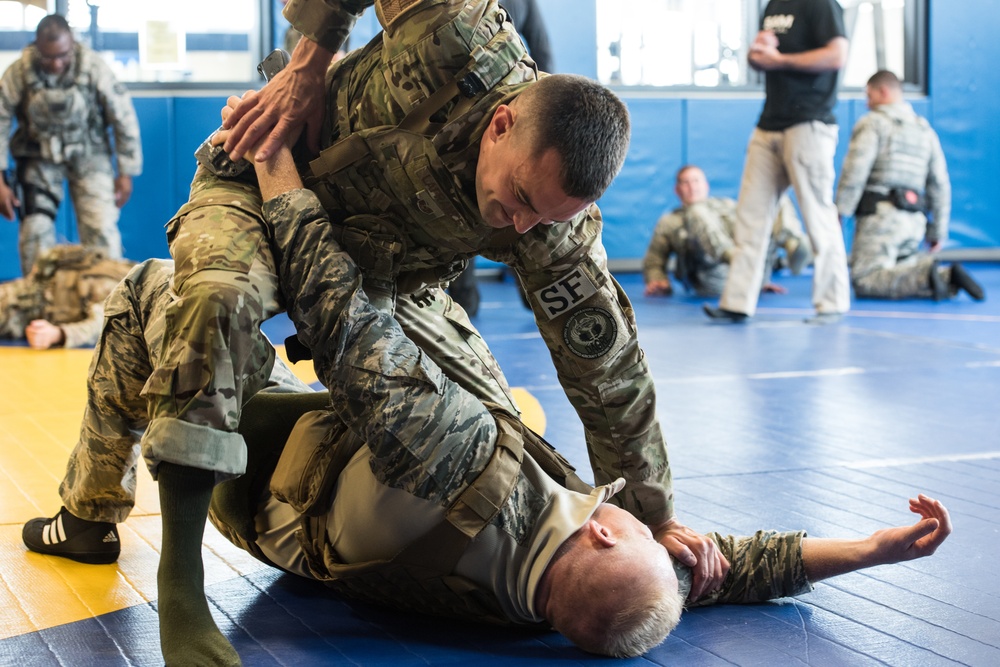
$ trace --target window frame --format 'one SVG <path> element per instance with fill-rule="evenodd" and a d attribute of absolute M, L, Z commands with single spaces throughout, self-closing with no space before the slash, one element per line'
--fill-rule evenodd
<path fill-rule="evenodd" d="M 903 57 L 903 72 L 897 72 L 902 80 L 904 92 L 914 94 L 928 94 L 928 47 L 929 35 L 928 22 L 929 0 L 904 0 L 903 26 L 904 30 Z M 652 94 L 686 96 L 695 94 L 699 97 L 727 96 L 764 93 L 765 73 L 751 70 L 746 63 L 745 51 L 741 56 L 741 68 L 747 68 L 747 83 L 721 86 L 706 86 L 690 84 L 663 85 L 647 84 L 629 84 L 601 81 L 613 90 L 628 94 Z M 747 4 L 748 14 L 744 27 L 744 44 L 750 44 L 758 32 L 762 14 L 768 0 Z M 864 93 L 864 85 L 845 85 L 842 79 L 838 90 L 847 93 Z M 853 26 L 846 26 L 849 41 L 854 37 L 852 33 Z M 606 45 L 596 44 L 596 50 L 608 47 Z M 603 0 L 611 4 L 615 0 Z M 594 0 L 596 4 L 602 0 Z"/>

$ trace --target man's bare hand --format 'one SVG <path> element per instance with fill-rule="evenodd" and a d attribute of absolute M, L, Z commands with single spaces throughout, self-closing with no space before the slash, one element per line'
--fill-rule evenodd
<path fill-rule="evenodd" d="M 748 62 L 753 68 L 759 71 L 768 71 L 783 68 L 785 63 L 783 54 L 777 48 L 777 46 L 765 45 L 758 46 L 755 44 L 748 53 Z"/>
<path fill-rule="evenodd" d="M 59 326 L 55 325 L 48 321 L 40 319 L 31 321 L 25 330 L 25 335 L 29 344 L 32 349 L 42 350 L 49 349 L 55 346 L 60 345 L 65 341 L 65 336 L 63 331 Z"/>
<path fill-rule="evenodd" d="M 15 212 L 20 205 L 20 201 L 15 196 L 13 190 L 0 179 L 0 215 L 9 220 L 13 221 L 15 218 Z"/>
<path fill-rule="evenodd" d="M 114 195 L 116 207 L 121 208 L 129 201 L 133 190 L 133 180 L 131 176 L 121 174 L 115 178 L 114 185 Z"/>
<path fill-rule="evenodd" d="M 221 110 L 221 117 L 223 121 L 223 128 L 215 132 L 209 139 L 209 143 L 214 146 L 224 145 L 235 131 L 225 129 L 228 120 L 236 113 L 236 109 L 246 100 L 258 95 L 258 91 L 248 90 L 241 96 L 229 96 L 226 104 Z M 298 139 L 302 128 L 300 127 L 287 135 L 278 148 L 270 153 L 268 160 L 274 157 L 281 149 L 293 146 Z M 269 140 L 268 136 L 264 135 L 254 144 L 250 145 L 250 152 L 258 154 Z M 257 164 L 268 161 L 261 159 Z"/>
<path fill-rule="evenodd" d="M 334 55 L 303 36 L 296 47 L 291 62 L 257 93 L 244 95 L 242 100 L 224 120 L 224 128 L 230 130 L 223 147 L 234 162 L 256 146 L 255 161 L 265 161 L 294 135 L 295 137 L 305 127 L 308 149 L 314 152 L 318 150 L 325 105 L 324 74 Z"/>
<path fill-rule="evenodd" d="M 646 284 L 645 289 L 645 296 L 671 296 L 673 292 L 672 286 L 669 280 L 653 280 Z"/>
<path fill-rule="evenodd" d="M 651 528 L 657 541 L 664 546 L 672 557 L 692 569 L 693 581 L 688 600 L 692 602 L 720 587 L 729 571 L 730 564 L 711 539 L 688 528 L 674 518 Z"/>
<path fill-rule="evenodd" d="M 751 67 L 758 71 L 763 71 L 770 68 L 764 66 L 764 63 L 773 60 L 774 56 L 771 52 L 777 53 L 779 41 L 777 37 L 773 31 L 767 31 L 761 30 L 757 35 L 748 52 L 748 62 Z M 758 62 L 758 57 L 762 58 L 762 62 Z"/>
<path fill-rule="evenodd" d="M 762 287 L 761 291 L 764 293 L 771 293 L 776 294 L 783 295 L 788 293 L 788 289 L 782 286 L 772 282 L 766 282 Z"/>
<path fill-rule="evenodd" d="M 921 520 L 910 526 L 894 527 L 877 531 L 869 538 L 874 545 L 876 561 L 880 563 L 893 563 L 921 558 L 933 554 L 936 550 L 952 532 L 952 525 L 948 511 L 939 501 L 921 494 L 916 498 L 909 501 L 910 511 L 921 516 Z"/>

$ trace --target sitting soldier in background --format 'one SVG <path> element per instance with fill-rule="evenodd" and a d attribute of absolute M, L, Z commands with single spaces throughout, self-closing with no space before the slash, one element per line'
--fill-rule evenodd
<path fill-rule="evenodd" d="M 14 339 L 26 338 L 33 349 L 47 349 L 60 346 L 68 348 L 94 346 L 100 333 L 104 312 L 103 301 L 135 263 L 128 260 L 108 259 L 103 251 L 76 245 L 59 245 L 42 254 L 26 277 L 0 284 L 0 337 Z"/>
<path fill-rule="evenodd" d="M 646 296 L 671 295 L 674 290 L 666 270 L 671 256 L 675 257 L 674 275 L 680 282 L 700 296 L 719 297 L 726 281 L 734 245 L 733 236 L 736 202 L 728 198 L 709 197 L 709 185 L 703 170 L 693 165 L 686 165 L 677 170 L 675 190 L 682 206 L 662 216 L 657 224 L 643 263 Z M 779 260 L 779 250 L 784 249 L 786 264 L 794 276 L 812 261 L 812 249 L 789 197 L 785 194 L 780 201 L 773 229 L 762 290 L 784 294 L 786 290 L 770 282 L 771 272 Z"/>
<path fill-rule="evenodd" d="M 951 298 L 963 289 L 976 301 L 986 298 L 983 289 L 959 263 L 943 268 L 934 256 L 947 238 L 951 204 L 951 188 L 945 159 L 938 136 L 925 119 L 917 115 L 910 104 L 904 101 L 901 83 L 893 72 L 881 70 L 869 79 L 866 89 L 869 113 L 856 122 L 841 174 L 836 199 L 840 217 L 856 215 L 856 226 L 851 258 L 851 282 L 857 297 L 891 299 L 930 298 L 936 301 Z M 919 252 L 921 243 L 926 240 L 930 252 Z"/>

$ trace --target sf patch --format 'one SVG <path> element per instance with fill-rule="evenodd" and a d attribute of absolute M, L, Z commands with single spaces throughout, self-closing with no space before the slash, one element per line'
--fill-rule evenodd
<path fill-rule="evenodd" d="M 582 267 L 577 266 L 553 283 L 535 292 L 534 296 L 541 306 L 546 317 L 551 320 L 568 311 L 597 293 L 598 287 Z"/>
<path fill-rule="evenodd" d="M 564 342 L 571 351 L 580 357 L 590 359 L 601 357 L 613 347 L 617 337 L 617 325 L 611 313 L 602 308 L 593 307 L 579 310 L 571 315 L 564 326 L 563 333 Z"/>

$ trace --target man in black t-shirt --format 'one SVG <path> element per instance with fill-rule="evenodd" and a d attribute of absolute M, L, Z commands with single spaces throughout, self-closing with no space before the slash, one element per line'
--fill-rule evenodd
<path fill-rule="evenodd" d="M 708 316 L 723 322 L 742 322 L 755 313 L 759 292 L 754 286 L 761 284 L 773 220 L 781 194 L 793 185 L 814 252 L 813 302 L 818 314 L 808 322 L 821 323 L 837 321 L 850 307 L 850 288 L 844 241 L 832 195 L 835 176 L 834 161 L 838 130 L 832 110 L 835 104 L 839 71 L 846 63 L 848 47 L 841 8 L 836 0 L 770 0 L 762 18 L 760 32 L 749 50 L 748 61 L 752 68 L 765 72 L 766 98 L 761 117 L 748 145 L 737 210 L 737 223 L 734 232 L 736 247 L 725 288 L 718 307 L 705 306 Z"/>

